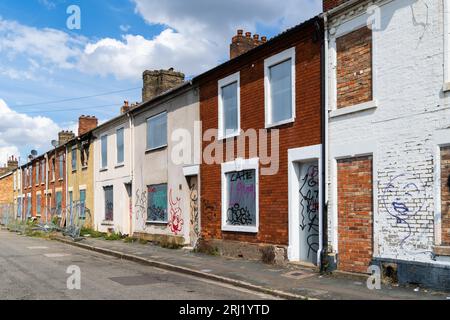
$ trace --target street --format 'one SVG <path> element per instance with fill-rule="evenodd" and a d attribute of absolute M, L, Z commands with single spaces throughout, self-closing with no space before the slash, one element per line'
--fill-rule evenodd
<path fill-rule="evenodd" d="M 189 276 L 166 271 L 106 256 L 53 241 L 42 239 L 25 237 L 1 230 L 0 235 L 0 300 L 117 300 L 121 299 L 144 300 L 246 300 L 273 299 L 273 297 Z M 67 273 L 69 266 L 78 266 L 81 271 L 81 290 L 68 290 L 67 281 L 71 274 Z"/>

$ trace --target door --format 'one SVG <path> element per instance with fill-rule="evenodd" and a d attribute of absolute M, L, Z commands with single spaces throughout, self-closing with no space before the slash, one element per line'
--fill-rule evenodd
<path fill-rule="evenodd" d="M 300 261 L 310 263 L 317 265 L 317 255 L 319 248 L 319 170 L 318 161 L 298 163 L 299 181 L 299 213 L 300 255 Z"/>
<path fill-rule="evenodd" d="M 190 243 L 191 247 L 196 247 L 200 236 L 200 218 L 198 202 L 199 201 L 198 196 L 198 176 L 193 176 L 189 178 L 190 205 Z"/>

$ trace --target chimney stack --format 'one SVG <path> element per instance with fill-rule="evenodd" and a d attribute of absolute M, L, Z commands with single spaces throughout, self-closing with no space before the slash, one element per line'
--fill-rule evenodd
<path fill-rule="evenodd" d="M 18 168 L 18 161 L 16 157 L 14 156 L 12 156 L 8 159 L 7 164 L 8 169 L 12 171 Z"/>
<path fill-rule="evenodd" d="M 58 133 L 58 142 L 60 146 L 75 138 L 75 134 L 73 132 L 69 131 L 62 131 Z"/>
<path fill-rule="evenodd" d="M 184 83 L 185 77 L 184 73 L 173 71 L 175 69 L 171 68 L 167 70 L 158 70 L 150 71 L 148 70 L 143 73 L 143 83 L 142 98 L 142 102 L 148 101 L 169 90 L 174 88 Z"/>
<path fill-rule="evenodd" d="M 124 105 L 122 106 L 120 110 L 120 114 L 124 114 L 128 112 L 131 108 L 130 109 L 129 101 L 124 101 Z"/>
<path fill-rule="evenodd" d="M 86 133 L 94 129 L 98 126 L 98 120 L 95 116 L 83 115 L 79 117 L 78 136 L 81 136 Z"/>
<path fill-rule="evenodd" d="M 236 35 L 232 38 L 232 42 L 230 46 L 230 59 L 233 59 L 268 41 L 266 36 L 262 36 L 260 40 L 260 35 L 256 34 L 252 36 L 252 32 L 246 32 L 244 37 L 244 32 L 242 29 L 238 29 Z"/>

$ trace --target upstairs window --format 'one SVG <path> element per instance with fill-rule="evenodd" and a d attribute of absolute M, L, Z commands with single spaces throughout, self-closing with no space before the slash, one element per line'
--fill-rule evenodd
<path fill-rule="evenodd" d="M 107 151 L 107 136 L 105 135 L 101 137 L 101 167 L 102 169 L 106 169 L 108 164 Z"/>
<path fill-rule="evenodd" d="M 39 181 L 40 165 L 40 163 L 38 163 L 40 162 L 36 163 L 35 170 L 35 183 L 36 185 L 39 184 L 40 179 Z"/>
<path fill-rule="evenodd" d="M 147 120 L 147 150 L 153 150 L 168 146 L 167 145 L 167 111 L 158 115 L 152 117 Z"/>
<path fill-rule="evenodd" d="M 117 164 L 119 165 L 124 163 L 124 128 L 121 128 L 116 131 L 116 139 L 117 159 Z"/>
<path fill-rule="evenodd" d="M 76 147 L 74 147 L 72 148 L 71 157 L 71 163 L 72 171 L 76 171 L 77 169 L 77 151 Z"/>
<path fill-rule="evenodd" d="M 237 73 L 219 81 L 219 138 L 223 139 L 239 135 L 240 131 L 240 73 Z"/>
<path fill-rule="evenodd" d="M 41 163 L 41 183 L 45 183 L 45 160 L 42 160 Z"/>
<path fill-rule="evenodd" d="M 288 123 L 294 121 L 295 117 L 295 48 L 291 48 L 265 60 L 265 101 L 266 123 L 266 127 L 271 127 Z"/>
<path fill-rule="evenodd" d="M 59 161 L 58 159 L 59 165 L 59 179 L 62 180 L 64 179 L 64 156 L 62 153 L 59 157 Z"/>

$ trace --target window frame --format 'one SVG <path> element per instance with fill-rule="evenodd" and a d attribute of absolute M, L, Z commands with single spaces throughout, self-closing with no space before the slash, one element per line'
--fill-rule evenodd
<path fill-rule="evenodd" d="M 162 149 L 168 147 L 168 113 L 167 111 L 163 111 L 159 113 L 149 117 L 146 120 L 146 152 L 150 152 L 156 150 Z M 154 147 L 150 147 L 149 143 L 149 139 L 150 121 L 153 119 L 164 116 L 165 114 L 166 120 L 166 143 L 162 145 Z"/>
<path fill-rule="evenodd" d="M 100 171 L 104 171 L 108 169 L 108 135 L 106 134 L 104 134 L 100 136 Z M 104 159 L 103 150 L 103 145 L 104 141 L 106 146 L 105 155 L 106 156 Z M 105 159 L 106 165 L 103 165 L 104 161 Z M 104 138 L 105 140 L 103 140 Z"/>
<path fill-rule="evenodd" d="M 259 158 L 255 158 L 251 159 L 237 159 L 233 161 L 221 164 L 221 184 L 222 220 L 221 227 L 222 231 L 255 234 L 259 233 L 259 217 L 260 213 L 259 206 Z M 245 171 L 248 170 L 255 170 L 255 211 L 255 226 L 235 226 L 227 224 L 228 198 L 228 185 L 227 174 L 229 173 Z"/>
<path fill-rule="evenodd" d="M 168 183 L 161 183 L 157 184 L 153 184 L 147 185 L 147 206 L 146 222 L 147 224 L 160 225 L 167 225 L 169 222 L 169 197 L 168 192 L 169 194 L 169 188 Z M 150 202 L 149 200 L 150 194 L 148 191 L 151 187 L 158 187 L 160 186 L 166 186 L 166 213 L 167 217 L 165 221 L 154 221 L 149 219 L 149 208 Z"/>
<path fill-rule="evenodd" d="M 110 185 L 109 186 L 105 186 L 103 187 L 104 205 L 104 221 L 107 222 L 114 222 L 114 186 Z M 112 219 L 107 219 L 107 208 L 106 203 L 107 205 L 106 193 L 107 189 L 110 189 L 112 193 Z"/>
<path fill-rule="evenodd" d="M 41 184 L 45 184 L 46 167 L 46 162 L 45 160 L 41 160 L 40 163 L 41 176 L 41 180 L 40 182 Z"/>
<path fill-rule="evenodd" d="M 295 122 L 296 116 L 296 57 L 296 47 L 292 47 L 279 53 L 264 60 L 264 80 L 265 102 L 265 128 L 267 129 L 279 126 L 290 123 Z M 292 97 L 291 106 L 291 118 L 276 122 L 271 121 L 272 113 L 271 88 L 270 77 L 270 68 L 277 65 L 287 61 L 290 59 L 291 61 L 291 77 L 292 81 L 291 88 Z"/>
<path fill-rule="evenodd" d="M 77 148 L 76 146 L 73 146 L 71 150 L 71 166 L 72 172 L 76 172 L 77 170 L 77 155 L 78 157 Z"/>
<path fill-rule="evenodd" d="M 42 200 L 42 198 L 41 194 L 36 194 L 36 217 L 41 217 Z"/>
<path fill-rule="evenodd" d="M 218 136 L 218 140 L 223 140 L 239 136 L 241 132 L 241 108 L 240 72 L 235 73 L 230 75 L 218 81 L 218 131 L 219 129 Z M 237 127 L 236 132 L 231 133 L 227 134 L 225 131 L 225 116 L 223 106 L 223 98 L 222 96 L 223 88 L 232 84 L 236 82 L 237 84 Z"/>
<path fill-rule="evenodd" d="M 40 162 L 39 160 L 36 164 L 35 169 L 35 184 L 37 187 L 40 183 Z"/>
<path fill-rule="evenodd" d="M 124 165 L 125 161 L 125 127 L 123 126 L 119 126 L 121 127 L 117 127 L 115 131 L 116 135 L 116 167 L 118 167 Z M 122 131 L 123 139 L 122 138 L 123 143 L 122 148 L 122 155 L 123 159 L 120 163 L 119 158 L 119 154 L 118 135 L 119 131 Z"/>
<path fill-rule="evenodd" d="M 64 153 L 60 153 L 62 154 L 59 154 L 58 158 L 57 162 L 58 160 L 59 180 L 64 180 L 65 175 L 64 168 Z"/>

